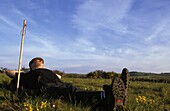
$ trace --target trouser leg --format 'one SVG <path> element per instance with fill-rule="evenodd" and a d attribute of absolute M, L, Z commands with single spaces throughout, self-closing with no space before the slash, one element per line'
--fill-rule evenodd
<path fill-rule="evenodd" d="M 101 91 L 89 91 L 83 90 L 72 85 L 73 84 L 68 83 L 64 83 L 61 85 L 63 85 L 69 89 L 71 97 L 71 99 L 73 103 L 74 104 L 76 104 L 89 105 L 87 106 L 98 103 L 101 101 Z"/>
<path fill-rule="evenodd" d="M 101 91 L 87 91 L 79 90 L 74 92 L 74 96 L 72 97 L 74 97 L 73 101 L 74 99 L 74 104 L 80 105 L 79 104 L 83 106 L 89 106 L 93 108 L 95 108 L 97 105 L 98 107 L 98 105 L 101 101 Z"/>
<path fill-rule="evenodd" d="M 48 95 L 47 96 L 51 98 L 52 97 L 53 98 L 62 99 L 68 101 L 72 100 L 71 99 L 71 90 L 69 88 L 63 87 L 51 87 L 47 89 L 47 93 Z"/>
<path fill-rule="evenodd" d="M 51 97 L 58 98 L 63 98 L 64 100 L 71 101 L 73 104 L 78 105 L 87 106 L 94 107 L 98 106 L 99 102 L 100 104 L 102 100 L 101 99 L 101 91 L 86 91 L 76 87 L 69 83 L 59 83 L 57 87 L 52 87 L 48 88 L 48 93 Z"/>
<path fill-rule="evenodd" d="M 76 91 L 75 87 L 71 87 L 73 86 L 69 83 L 65 83 L 59 82 L 55 84 L 48 84 L 48 86 L 49 87 L 45 88 L 46 92 L 47 93 L 49 97 L 55 98 L 59 98 L 69 101 L 71 101 L 72 97 L 71 99 L 72 95 L 72 93 L 75 89 Z"/>

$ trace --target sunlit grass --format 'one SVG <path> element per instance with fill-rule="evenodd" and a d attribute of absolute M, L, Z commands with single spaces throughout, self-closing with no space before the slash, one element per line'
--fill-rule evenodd
<path fill-rule="evenodd" d="M 130 82 L 130 85 L 128 93 L 129 97 L 128 98 L 128 102 L 125 109 L 128 111 L 159 111 L 170 110 L 170 84 L 160 83 L 139 82 Z M 31 97 L 26 98 L 23 102 L 17 102 L 13 104 L 10 102 L 11 96 L 10 98 L 10 93 L 7 89 L 6 85 L 9 84 L 10 78 L 4 75 L 0 75 L 0 110 L 11 110 L 34 111 L 57 111 L 55 110 L 62 111 L 89 111 L 90 109 L 89 107 L 77 106 L 59 99 L 54 100 L 52 99 L 49 100 L 38 97 L 34 99 L 30 98 Z M 111 83 L 111 79 L 94 79 L 74 78 L 62 78 L 62 81 L 68 82 L 73 84 L 75 86 L 81 88 L 85 90 L 96 90 L 100 91 L 103 90 L 102 87 L 105 84 L 109 84 Z M 14 94 L 15 99 L 17 99 L 17 98 Z"/>

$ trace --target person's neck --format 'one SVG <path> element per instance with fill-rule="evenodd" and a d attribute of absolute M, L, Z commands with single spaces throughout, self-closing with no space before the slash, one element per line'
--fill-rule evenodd
<path fill-rule="evenodd" d="M 38 68 L 34 68 L 37 69 L 41 69 L 45 67 L 36 67 Z"/>
<path fill-rule="evenodd" d="M 36 66 L 33 70 L 37 69 L 41 69 L 45 67 L 39 66 L 37 68 Z"/>

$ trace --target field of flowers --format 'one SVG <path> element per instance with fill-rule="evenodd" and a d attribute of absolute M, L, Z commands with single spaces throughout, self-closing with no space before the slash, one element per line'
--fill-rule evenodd
<path fill-rule="evenodd" d="M 130 81 L 130 85 L 128 93 L 129 96 L 128 101 L 125 108 L 127 111 L 170 111 L 170 84 L 166 83 L 160 83 L 144 82 Z M 18 103 L 17 98 L 14 94 L 14 97 L 16 100 L 15 104 L 10 102 L 11 98 L 10 93 L 7 89 L 7 85 L 9 84 L 10 80 L 10 78 L 5 75 L 0 75 L 0 110 L 4 110 L 9 111 L 13 110 L 32 111 L 83 111 L 89 111 L 90 109 L 89 107 L 77 106 L 75 106 L 69 103 L 65 102 L 60 99 L 54 100 L 47 100 L 42 98 L 38 98 L 38 97 L 33 99 L 30 97 L 26 97 L 28 98 L 23 101 L 25 102 L 19 102 Z M 72 83 L 72 84 L 85 90 L 103 90 L 102 87 L 105 84 L 109 84 L 111 83 L 111 79 L 96 79 L 76 78 L 62 78 L 63 81 Z"/>

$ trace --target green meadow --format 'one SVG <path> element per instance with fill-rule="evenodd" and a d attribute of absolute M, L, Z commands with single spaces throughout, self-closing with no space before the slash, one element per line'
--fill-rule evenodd
<path fill-rule="evenodd" d="M 153 82 L 137 81 L 130 81 L 130 84 L 128 94 L 128 102 L 125 107 L 126 111 L 170 111 L 170 84 L 168 83 Z M 17 101 L 13 103 L 9 101 L 11 100 L 10 91 L 6 89 L 8 89 L 8 83 L 9 85 L 11 79 L 5 75 L 1 74 L 0 75 L 0 110 L 5 111 L 10 111 L 14 110 L 23 111 L 90 111 L 90 107 L 85 107 L 80 105 L 76 106 L 62 100 L 63 99 L 59 99 L 53 100 L 54 99 L 47 100 L 40 97 L 34 98 L 28 97 L 27 96 L 23 103 L 18 101 L 17 102 L 18 98 L 15 93 L 14 96 L 14 100 L 16 100 Z M 64 77 L 63 76 L 62 81 L 69 82 L 76 86 L 85 90 L 103 90 L 102 87 L 105 84 L 109 84 L 111 83 L 111 79 L 106 79 L 100 78 L 96 79 L 82 78 L 75 77 L 77 78 L 69 77 Z M 170 76 L 167 76 L 166 78 L 170 78 Z M 147 77 L 145 78 L 149 78 L 151 77 Z M 165 78 L 166 77 L 162 77 L 163 78 Z"/>

